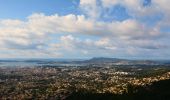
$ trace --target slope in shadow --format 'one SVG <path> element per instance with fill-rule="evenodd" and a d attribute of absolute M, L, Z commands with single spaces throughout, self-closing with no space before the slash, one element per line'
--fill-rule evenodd
<path fill-rule="evenodd" d="M 65 99 L 68 100 L 170 100 L 170 80 L 165 80 L 161 81 L 155 82 L 151 85 L 143 87 L 139 86 L 138 87 L 129 85 L 128 88 L 128 92 L 127 92 L 123 94 L 119 94 L 103 93 L 104 94 L 89 92 L 91 91 L 81 90 L 77 91 L 79 92 L 74 92 L 69 96 Z"/>

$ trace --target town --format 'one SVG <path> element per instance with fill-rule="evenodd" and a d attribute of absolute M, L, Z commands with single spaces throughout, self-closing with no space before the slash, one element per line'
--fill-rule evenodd
<path fill-rule="evenodd" d="M 25 67 L 0 67 L 0 99 L 4 100 L 9 99 L 17 99 L 15 100 L 22 99 L 20 100 L 28 99 L 32 99 L 36 98 L 41 99 L 63 99 L 68 97 L 72 92 L 79 91 L 89 91 L 93 93 L 106 93 L 121 94 L 126 93 L 129 91 L 127 89 L 129 85 L 136 86 L 144 86 L 149 85 L 155 82 L 162 80 L 170 79 L 170 69 L 168 65 L 150 65 L 146 66 L 138 65 L 131 66 L 127 65 L 119 65 L 103 64 L 102 66 L 98 66 L 94 64 L 90 64 L 87 66 L 47 66 Z"/>

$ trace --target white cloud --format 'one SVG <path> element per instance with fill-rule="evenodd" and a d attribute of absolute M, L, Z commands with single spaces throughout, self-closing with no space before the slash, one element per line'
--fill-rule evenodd
<path fill-rule="evenodd" d="M 170 8 L 168 5 L 168 0 L 152 0 L 152 5 L 148 7 L 143 7 L 141 0 L 100 0 L 102 4 L 98 4 L 98 0 L 80 0 L 80 4 L 79 7 L 83 10 L 84 14 L 78 15 L 70 14 L 61 16 L 57 14 L 51 15 L 46 15 L 42 13 L 36 13 L 29 16 L 24 20 L 18 20 L 8 19 L 0 20 L 0 47 L 6 49 L 8 52 L 11 49 L 15 51 L 20 51 L 12 56 L 20 55 L 20 56 L 24 55 L 29 56 L 33 54 L 38 57 L 41 56 L 47 56 L 49 57 L 54 55 L 57 56 L 65 55 L 65 53 L 73 52 L 69 55 L 77 55 L 77 53 L 81 53 L 85 55 L 94 55 L 96 51 L 100 54 L 104 53 L 105 55 L 109 55 L 110 53 L 127 54 L 131 54 L 136 51 L 141 52 L 144 50 L 149 51 L 154 49 L 169 48 L 169 44 L 162 42 L 161 38 L 162 39 L 168 38 L 166 33 L 161 32 L 161 26 L 168 26 L 170 16 L 169 12 Z M 135 17 L 121 21 L 112 20 L 108 21 L 98 20 L 102 13 L 102 9 L 108 8 L 113 6 L 119 4 L 126 8 L 129 14 Z M 155 13 L 160 12 L 164 14 L 165 16 L 158 24 L 151 27 L 149 27 L 144 23 L 140 21 L 136 17 L 141 17 L 151 15 Z M 57 34 L 64 35 L 57 39 Z M 93 40 L 93 37 L 97 37 L 97 40 Z M 85 38 L 76 38 L 80 36 Z M 51 41 L 56 41 L 52 43 Z M 88 36 L 88 38 L 84 37 Z M 55 38 L 56 40 L 52 40 Z"/>
<path fill-rule="evenodd" d="M 80 5 L 79 5 L 83 12 L 87 15 L 89 16 L 87 17 L 93 18 L 91 19 L 96 20 L 99 16 L 100 18 L 100 15 L 101 11 L 99 10 L 101 10 L 97 3 L 97 0 L 80 0 Z"/>
<path fill-rule="evenodd" d="M 77 16 L 72 14 L 64 16 L 55 15 L 47 16 L 43 14 L 34 14 L 30 16 L 29 16 L 27 20 L 26 21 L 14 20 L 2 20 L 1 22 L 0 33 L 1 38 L 0 36 L 1 47 L 3 47 L 15 49 L 41 49 L 38 47 L 44 48 L 46 48 L 42 46 L 48 46 L 50 43 L 49 38 L 52 36 L 49 34 L 60 34 L 64 33 L 76 35 L 83 35 L 96 36 L 100 38 L 101 38 L 101 40 L 97 41 L 84 41 L 77 39 L 76 39 L 70 35 L 62 37 L 60 38 L 61 43 L 63 49 L 71 50 L 74 51 L 76 47 L 77 49 L 75 50 L 79 50 L 78 46 L 82 48 L 83 49 L 79 51 L 84 51 L 84 49 L 91 49 L 97 50 L 102 49 L 109 50 L 113 50 L 120 47 L 115 47 L 112 42 L 115 42 L 106 39 L 102 39 L 103 36 L 104 37 L 108 38 L 108 37 L 113 39 L 117 38 L 117 41 L 129 41 L 129 39 L 136 39 L 155 37 L 159 37 L 159 30 L 150 29 L 146 27 L 142 24 L 135 20 L 131 19 L 126 20 L 121 22 L 117 21 L 108 22 L 98 21 L 94 21 L 90 19 L 84 17 L 84 15 L 77 15 Z M 81 43 L 82 44 L 86 47 L 81 47 Z M 86 53 L 87 55 L 87 50 Z"/>
<path fill-rule="evenodd" d="M 101 0 L 103 5 L 103 7 L 110 8 L 116 5 L 120 5 L 124 7 L 125 7 L 125 10 L 126 8 L 128 12 L 127 13 L 132 16 L 136 18 L 137 17 L 151 16 L 152 15 L 158 13 L 159 8 L 154 4 L 151 5 L 146 7 L 144 6 L 143 5 L 144 0 Z M 162 0 L 153 0 L 150 2 L 158 1 L 158 2 Z"/>
<path fill-rule="evenodd" d="M 164 12 L 166 14 L 170 14 L 169 10 L 170 12 L 169 0 L 152 0 L 153 4 L 158 7 L 160 11 Z"/>

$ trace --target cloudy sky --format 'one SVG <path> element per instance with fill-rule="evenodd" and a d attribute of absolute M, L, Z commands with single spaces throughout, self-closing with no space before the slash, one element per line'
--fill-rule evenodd
<path fill-rule="evenodd" d="M 144 59 L 170 59 L 170 8 L 168 0 L 0 0 L 0 58 L 78 58 L 101 57 L 135 58 Z"/>

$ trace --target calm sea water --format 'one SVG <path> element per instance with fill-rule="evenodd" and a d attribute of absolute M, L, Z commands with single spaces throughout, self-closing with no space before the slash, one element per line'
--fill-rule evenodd
<path fill-rule="evenodd" d="M 41 66 L 43 64 L 39 64 L 35 62 L 0 62 L 0 67 L 30 67 Z"/>
<path fill-rule="evenodd" d="M 62 60 L 58 59 L 60 60 L 56 59 L 58 60 L 54 59 L 55 60 L 51 59 L 53 60 L 49 59 L 51 60 L 0 60 L 0 67 L 30 67 L 45 66 L 45 65 L 52 66 L 83 66 L 79 64 L 65 63 L 64 62 L 62 63 L 59 61 L 73 61 L 71 60 Z M 59 62 L 61 63 L 58 63 Z"/>

